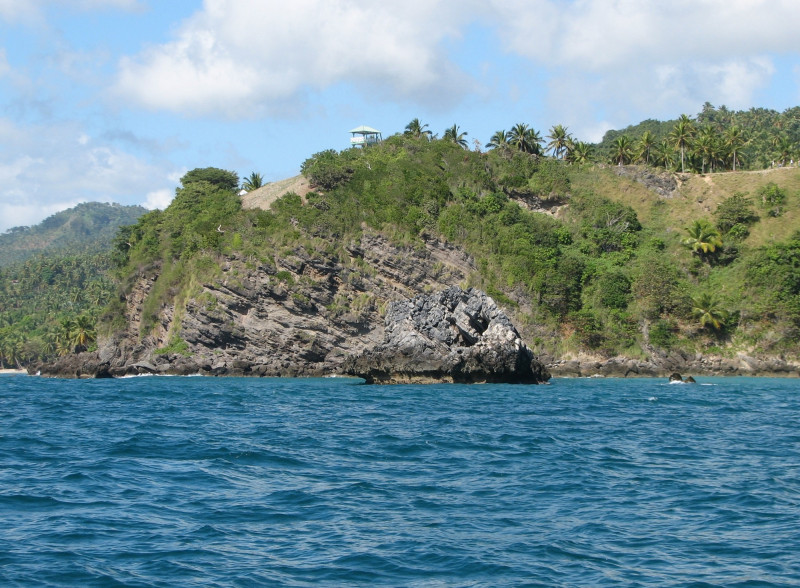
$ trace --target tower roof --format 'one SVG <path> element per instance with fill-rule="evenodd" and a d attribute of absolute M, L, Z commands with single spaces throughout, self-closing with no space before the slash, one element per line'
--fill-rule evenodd
<path fill-rule="evenodd" d="M 351 133 L 357 134 L 374 133 L 380 133 L 380 131 L 368 126 L 363 125 L 349 131 Z"/>

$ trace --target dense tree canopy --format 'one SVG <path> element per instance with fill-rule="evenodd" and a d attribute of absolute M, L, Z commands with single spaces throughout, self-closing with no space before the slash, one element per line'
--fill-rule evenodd
<path fill-rule="evenodd" d="M 213 167 L 206 168 L 197 168 L 186 173 L 180 180 L 181 184 L 185 188 L 193 183 L 200 182 L 207 182 L 221 189 L 235 191 L 239 185 L 239 176 L 234 172 L 228 171 Z"/>

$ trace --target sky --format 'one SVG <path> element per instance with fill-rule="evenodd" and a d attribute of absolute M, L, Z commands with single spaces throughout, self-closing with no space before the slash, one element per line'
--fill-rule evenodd
<path fill-rule="evenodd" d="M 184 172 L 199 167 L 220 167 L 245 177 L 257 171 L 269 182 L 295 176 L 305 158 L 324 149 L 348 149 L 351 128 L 368 124 L 387 136 L 400 132 L 415 117 L 440 136 L 455 123 L 482 147 L 494 132 L 524 122 L 546 136 L 553 125 L 564 124 L 576 139 L 597 142 L 607 132 L 651 118 L 666 120 L 699 113 L 705 102 L 738 110 L 761 106 L 781 111 L 800 104 L 799 0 L 383 0 L 0 0 L 0 230 L 35 224 L 54 213 L 90 200 L 162 208 L 168 205 Z"/>

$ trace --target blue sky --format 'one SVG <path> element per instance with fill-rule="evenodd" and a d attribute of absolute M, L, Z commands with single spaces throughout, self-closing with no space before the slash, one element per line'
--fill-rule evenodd
<path fill-rule="evenodd" d="M 180 177 L 191 168 L 213 166 L 231 170 L 244 177 L 257 170 L 269 182 L 296 175 L 304 158 L 322 149 L 346 149 L 349 129 L 366 123 L 390 136 L 417 117 L 438 135 L 454 123 L 483 146 L 494 132 L 524 121 L 545 135 L 554 124 L 564 124 L 577 139 L 598 141 L 609 128 L 620 128 L 647 118 L 670 119 L 685 113 L 694 116 L 706 101 L 731 108 L 769 107 L 781 111 L 800 104 L 800 47 L 796 35 L 800 4 L 795 0 L 385 0 L 0 0 L 0 230 L 37 223 L 53 213 L 87 200 L 161 207 L 168 205 Z"/>

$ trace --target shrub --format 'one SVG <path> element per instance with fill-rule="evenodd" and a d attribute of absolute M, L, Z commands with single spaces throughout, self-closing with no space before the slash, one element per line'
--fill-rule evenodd
<path fill-rule="evenodd" d="M 621 272 L 612 272 L 603 274 L 597 279 L 598 299 L 603 306 L 612 309 L 622 309 L 626 308 L 630 299 L 631 283 L 628 277 Z"/>
<path fill-rule="evenodd" d="M 780 188 L 774 182 L 770 182 L 757 191 L 758 198 L 762 207 L 768 210 L 768 214 L 773 217 L 780 216 L 783 212 L 782 207 L 785 203 L 787 196 L 786 191 Z"/>
<path fill-rule="evenodd" d="M 651 327 L 649 331 L 649 341 L 651 345 L 667 350 L 671 349 L 677 343 L 677 326 L 674 321 L 661 319 L 655 322 Z"/>
<path fill-rule="evenodd" d="M 722 234 L 732 238 L 744 239 L 749 233 L 749 227 L 760 219 L 752 209 L 752 200 L 744 192 L 736 192 L 720 204 L 714 214 L 716 225 Z M 731 231 L 735 227 L 737 228 L 732 234 Z"/>
<path fill-rule="evenodd" d="M 597 349 L 604 343 L 605 339 L 602 323 L 598 317 L 590 310 L 583 309 L 578 311 L 571 313 L 568 318 L 575 331 L 578 340 L 580 344 L 591 349 Z"/>
<path fill-rule="evenodd" d="M 338 153 L 332 148 L 315 154 L 310 158 L 305 160 L 301 166 L 301 172 L 310 182 L 314 186 L 326 191 L 331 190 L 347 182 L 355 171 L 352 162 L 352 157 Z"/>
<path fill-rule="evenodd" d="M 632 207 L 600 197 L 591 195 L 572 199 L 572 212 L 577 218 L 583 236 L 593 245 L 592 249 L 601 254 L 616 251 L 632 251 L 636 246 L 638 239 L 636 235 L 642 228 L 637 216 Z"/>
<path fill-rule="evenodd" d="M 160 355 L 177 354 L 185 356 L 191 355 L 191 353 L 188 344 L 183 339 L 178 336 L 173 336 L 165 347 L 156 349 L 155 353 Z"/>

